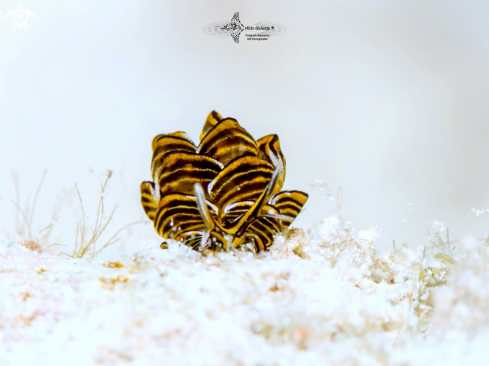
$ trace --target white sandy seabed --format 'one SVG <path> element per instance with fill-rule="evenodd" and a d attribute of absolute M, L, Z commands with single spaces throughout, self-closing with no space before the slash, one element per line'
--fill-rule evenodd
<path fill-rule="evenodd" d="M 355 232 L 339 217 L 333 216 L 322 221 L 315 235 L 296 231 L 286 236 L 278 236 L 270 252 L 255 256 L 250 252 L 226 253 L 205 257 L 174 241 L 167 250 L 147 246 L 138 254 L 109 262 L 69 258 L 54 251 L 35 252 L 22 246 L 19 238 L 0 233 L 0 365 L 259 365 L 489 365 L 489 251 L 484 243 L 468 240 L 461 246 L 455 263 L 434 257 L 438 250 L 400 248 L 378 252 L 374 249 L 378 236 L 376 229 Z"/>

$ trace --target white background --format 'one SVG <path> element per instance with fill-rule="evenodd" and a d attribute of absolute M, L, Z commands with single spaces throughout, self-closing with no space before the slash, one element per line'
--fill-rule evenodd
<path fill-rule="evenodd" d="M 15 220 L 15 192 L 10 172 L 18 172 L 22 202 L 33 195 L 44 169 L 48 169 L 34 217 L 35 231 L 50 223 L 53 204 L 63 202 L 51 241 L 72 244 L 77 214 L 73 186 L 77 181 L 90 217 L 98 198 L 96 178 L 87 171 L 89 166 L 99 178 L 109 168 L 116 172 L 109 193 L 109 204 L 120 203 L 109 232 L 144 217 L 139 198 L 139 182 L 149 179 L 150 145 L 155 134 L 185 130 L 197 141 L 205 117 L 213 109 L 236 119 L 255 137 L 277 132 L 287 161 L 286 189 L 301 189 L 312 195 L 297 225 L 307 227 L 333 211 L 333 205 L 307 183 L 319 178 L 343 189 L 343 211 L 359 229 L 379 224 L 382 243 L 423 244 L 427 239 L 419 235 L 432 220 L 444 221 L 454 237 L 470 234 L 480 237 L 489 235 L 489 213 L 477 217 L 471 210 L 489 208 L 489 1 L 373 1 L 131 1 L 25 1 L 22 6 L 39 17 L 28 19 L 29 31 L 12 30 L 13 19 L 2 17 L 19 6 L 17 1 L 2 0 L 0 10 L 0 227 L 13 232 Z M 264 42 L 247 42 L 242 34 L 240 44 L 203 33 L 202 27 L 213 22 L 230 19 L 237 10 L 245 27 L 265 19 L 287 26 L 287 33 Z M 144 240 L 160 242 L 152 227 L 141 227 L 125 246 L 131 252 Z"/>

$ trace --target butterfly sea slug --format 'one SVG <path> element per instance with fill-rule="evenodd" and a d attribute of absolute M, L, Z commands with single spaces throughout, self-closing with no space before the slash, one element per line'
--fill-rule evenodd
<path fill-rule="evenodd" d="M 200 136 L 200 142 L 197 147 L 184 131 L 158 135 L 153 139 L 151 169 L 152 180 L 141 183 L 141 200 L 143 208 L 158 234 L 165 239 L 181 241 L 196 250 L 213 251 L 239 247 L 248 243 L 257 252 L 267 250 L 273 242 L 273 237 L 289 226 L 300 212 L 309 197 L 306 193 L 299 191 L 281 191 L 285 178 L 285 159 L 281 151 L 278 135 L 267 135 L 256 141 L 234 118 L 222 118 L 219 113 L 212 111 L 207 118 Z M 163 241 L 162 248 L 167 245 Z"/>

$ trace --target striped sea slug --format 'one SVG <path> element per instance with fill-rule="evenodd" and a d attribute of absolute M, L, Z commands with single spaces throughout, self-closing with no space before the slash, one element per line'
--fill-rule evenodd
<path fill-rule="evenodd" d="M 165 239 L 172 239 L 183 242 L 196 250 L 220 250 L 249 243 L 256 252 L 267 250 L 273 242 L 273 236 L 289 226 L 300 212 L 308 197 L 306 193 L 298 191 L 281 191 L 285 178 L 285 159 L 281 151 L 278 135 L 267 135 L 256 141 L 234 118 L 222 118 L 219 113 L 212 111 L 205 122 L 200 138 L 200 142 L 197 147 L 185 132 L 177 132 L 159 135 L 154 138 L 152 144 L 153 155 L 151 165 L 152 181 L 146 181 L 141 184 L 141 200 L 144 211 L 152 222 L 157 233 Z M 166 242 L 162 242 L 162 248 L 166 247 Z"/>

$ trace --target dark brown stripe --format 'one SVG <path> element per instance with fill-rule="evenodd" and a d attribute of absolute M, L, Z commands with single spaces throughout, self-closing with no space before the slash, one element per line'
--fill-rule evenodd
<path fill-rule="evenodd" d="M 254 244 L 257 252 L 260 252 L 266 250 L 265 245 L 261 237 L 257 235 L 250 232 L 247 232 L 246 234 L 246 238 L 251 239 L 253 239 Z"/>
<path fill-rule="evenodd" d="M 226 205 L 238 202 L 257 199 L 263 191 L 270 179 L 273 173 L 273 167 L 268 163 L 264 162 L 255 156 L 245 156 L 236 159 L 229 163 L 216 177 L 209 185 L 208 190 L 212 201 L 218 206 L 220 210 L 225 210 Z"/>
<path fill-rule="evenodd" d="M 227 205 L 221 213 L 220 213 L 222 222 L 223 221 L 232 221 L 246 212 L 250 209 L 254 202 L 252 201 L 245 201 L 243 202 L 238 202 Z"/>
<path fill-rule="evenodd" d="M 270 199 L 269 203 L 276 207 L 279 210 L 280 214 L 293 217 L 297 217 L 308 198 L 308 194 L 300 191 L 284 191 L 275 195 Z M 283 227 L 288 227 L 294 220 L 282 220 Z"/>
<path fill-rule="evenodd" d="M 214 111 L 210 112 L 203 127 L 202 131 L 199 137 L 201 141 L 209 131 L 218 123 L 222 120 L 222 116 L 217 112 L 213 110 Z"/>
<path fill-rule="evenodd" d="M 276 203 L 278 207 L 280 207 L 279 211 L 283 214 L 285 214 L 286 213 L 282 210 L 287 210 L 294 211 L 298 213 L 299 213 L 302 208 L 302 204 L 301 204 L 294 200 L 290 198 L 288 198 L 283 200 L 278 203 Z"/>
<path fill-rule="evenodd" d="M 225 118 L 212 128 L 205 136 L 197 149 L 197 153 L 203 154 L 212 157 L 225 165 L 234 159 L 245 154 L 258 155 L 258 147 L 255 140 L 253 138 L 245 129 L 241 127 L 235 119 L 229 118 Z"/>
<path fill-rule="evenodd" d="M 215 160 L 209 157 L 185 152 L 172 152 L 166 154 L 161 165 L 160 170 L 155 173 L 158 175 L 158 181 L 161 196 L 176 192 L 194 195 L 194 184 L 198 182 L 201 184 L 208 198 L 207 185 L 218 175 L 222 168 L 222 164 Z"/>
<path fill-rule="evenodd" d="M 252 206 L 255 202 L 253 201 L 245 201 L 243 202 L 239 202 L 228 205 L 225 207 L 225 211 L 221 212 L 221 220 L 222 224 L 225 229 L 229 229 L 235 226 L 239 219 L 240 218 L 250 210 Z"/>
<path fill-rule="evenodd" d="M 280 192 L 284 182 L 285 178 L 286 171 L 285 164 L 285 159 L 281 151 L 279 139 L 277 135 L 273 134 L 260 138 L 257 142 L 260 152 L 266 155 L 268 161 L 270 161 L 275 168 L 279 168 L 280 172 L 277 185 L 273 191 L 274 194 Z"/>
<path fill-rule="evenodd" d="M 142 195 L 141 198 L 141 202 L 144 203 L 153 203 L 154 200 L 148 197 Z"/>
<path fill-rule="evenodd" d="M 260 238 L 266 250 L 273 242 L 274 236 L 280 232 L 281 228 L 280 222 L 275 219 L 264 217 L 260 217 L 251 223 L 248 228 L 246 232 L 256 235 Z"/>
<path fill-rule="evenodd" d="M 152 142 L 152 150 L 154 151 L 156 148 L 161 139 L 165 137 L 174 137 L 185 140 L 185 141 L 190 142 L 193 146 L 194 144 L 189 135 L 185 132 L 181 131 L 171 133 L 167 134 L 160 134 L 154 137 L 153 141 Z"/>
<path fill-rule="evenodd" d="M 200 231 L 187 231 L 176 236 L 174 240 L 181 241 L 186 245 L 191 247 L 192 249 L 197 250 L 199 249 L 201 241 L 202 236 L 202 232 Z"/>
<path fill-rule="evenodd" d="M 177 137 L 165 135 L 160 135 L 159 139 L 155 142 L 153 142 L 154 151 L 153 154 L 151 168 L 151 174 L 154 181 L 158 181 L 158 175 L 165 158 L 165 154 L 172 152 L 188 152 L 195 153 L 196 147 L 190 142 L 184 139 Z M 159 137 L 157 136 L 155 140 Z"/>
<path fill-rule="evenodd" d="M 141 197 L 141 203 L 144 210 L 149 219 L 153 221 L 155 217 L 158 205 L 157 199 L 155 196 L 155 186 L 154 182 L 147 181 L 142 183 L 140 187 Z"/>
<path fill-rule="evenodd" d="M 205 225 L 202 220 L 196 204 L 196 200 L 194 196 L 186 195 L 177 193 L 165 196 L 161 199 L 155 222 L 155 228 L 159 235 L 167 239 L 170 238 L 174 238 L 183 233 L 189 231 L 201 231 L 205 230 Z M 217 215 L 215 206 L 207 202 L 209 210 L 214 216 Z"/>
<path fill-rule="evenodd" d="M 191 138 L 190 137 L 186 132 L 182 131 L 175 131 L 177 132 L 169 133 L 168 136 L 172 136 L 181 138 L 186 140 L 195 145 Z"/>
<path fill-rule="evenodd" d="M 264 205 L 261 211 L 261 215 L 262 215 L 266 213 L 276 214 L 280 214 L 279 210 L 275 207 L 269 204 L 265 204 L 267 205 Z"/>

